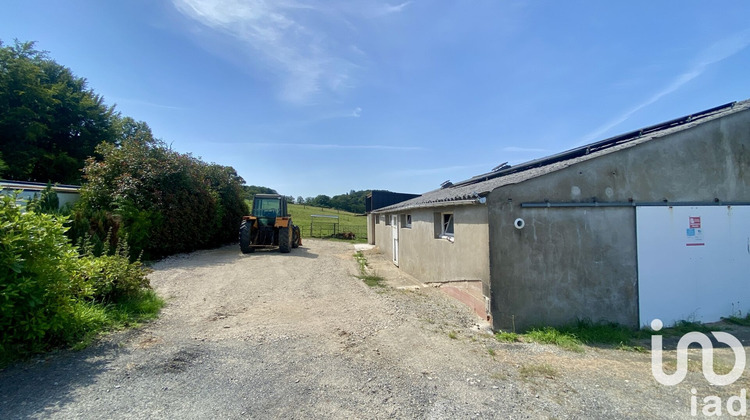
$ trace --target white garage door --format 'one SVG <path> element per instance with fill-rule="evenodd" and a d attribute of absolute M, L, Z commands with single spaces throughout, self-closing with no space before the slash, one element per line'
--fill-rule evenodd
<path fill-rule="evenodd" d="M 692 320 L 704 322 L 718 321 L 722 317 L 733 315 L 745 316 L 750 310 L 750 206 L 702 206 L 698 207 L 676 206 L 672 207 L 637 207 L 636 212 L 639 290 L 639 312 L 641 325 L 649 325 L 652 319 L 658 318 L 668 325 L 680 320 Z"/>

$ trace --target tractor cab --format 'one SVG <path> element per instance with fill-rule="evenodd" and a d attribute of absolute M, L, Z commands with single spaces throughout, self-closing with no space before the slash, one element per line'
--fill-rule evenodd
<path fill-rule="evenodd" d="M 276 217 L 288 217 L 286 198 L 276 194 L 256 194 L 253 202 L 253 206 L 251 214 L 259 220 L 259 224 L 265 226 L 274 225 Z"/>
<path fill-rule="evenodd" d="M 239 232 L 240 248 L 243 253 L 251 253 L 257 248 L 273 248 L 278 247 L 281 253 L 288 253 L 291 249 L 301 245 L 301 233 L 298 226 L 294 226 L 287 210 L 287 204 L 286 197 L 278 194 L 255 194 L 251 216 L 244 216 Z"/>

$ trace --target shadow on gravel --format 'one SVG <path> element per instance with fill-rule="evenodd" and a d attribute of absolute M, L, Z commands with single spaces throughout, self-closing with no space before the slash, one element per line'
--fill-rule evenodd
<path fill-rule="evenodd" d="M 0 371 L 0 418 L 5 419 L 47 417 L 45 412 L 63 407 L 74 401 L 73 391 L 97 382 L 98 377 L 109 370 L 108 365 L 116 356 L 118 347 L 117 343 L 100 343 L 82 351 L 76 352 L 67 350 L 26 361 L 19 362 Z"/>
<path fill-rule="evenodd" d="M 278 255 L 288 259 L 293 257 L 314 259 L 318 258 L 318 254 L 312 252 L 307 248 L 303 246 L 294 249 L 288 254 L 283 254 L 279 253 L 278 249 L 259 249 L 250 254 L 242 254 L 238 245 L 235 244 L 213 249 L 195 251 L 191 253 L 177 254 L 149 264 L 151 268 L 158 269 L 178 265 L 181 261 L 190 260 L 193 268 L 201 267 L 206 268 L 221 267 L 236 264 L 238 260 L 263 256 L 273 256 Z"/>
<path fill-rule="evenodd" d="M 242 254 L 238 252 L 242 258 L 251 258 L 255 256 L 266 255 L 283 255 L 284 258 L 296 257 L 313 259 L 318 258 L 318 254 L 310 252 L 308 248 L 301 246 L 301 247 L 293 249 L 287 254 L 282 254 L 276 249 L 258 249 L 254 252 L 250 254 Z"/>

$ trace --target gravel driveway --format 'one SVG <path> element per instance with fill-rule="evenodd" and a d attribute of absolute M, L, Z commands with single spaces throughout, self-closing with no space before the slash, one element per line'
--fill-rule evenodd
<path fill-rule="evenodd" d="M 421 287 L 378 254 L 367 254 L 374 269 L 388 280 L 385 288 L 370 288 L 357 278 L 351 243 L 307 240 L 290 254 L 263 251 L 243 256 L 235 246 L 171 257 L 154 265 L 152 285 L 168 302 L 160 318 L 138 330 L 110 335 L 83 352 L 64 351 L 0 370 L 0 418 L 437 418 L 683 418 L 690 415 L 690 387 L 697 387 L 699 396 L 719 391 L 703 386 L 697 373 L 691 371 L 688 381 L 677 387 L 662 387 L 650 375 L 650 354 L 587 347 L 586 353 L 574 353 L 547 345 L 497 342 L 477 325 L 480 321 L 467 309 L 431 287 Z"/>

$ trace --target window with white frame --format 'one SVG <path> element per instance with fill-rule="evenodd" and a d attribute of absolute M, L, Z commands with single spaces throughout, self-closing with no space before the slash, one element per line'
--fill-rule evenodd
<path fill-rule="evenodd" d="M 401 227 L 404 228 L 411 228 L 412 226 L 412 218 L 411 214 L 402 214 L 401 217 Z"/>
<path fill-rule="evenodd" d="M 454 222 L 453 213 L 442 213 L 442 223 L 441 236 L 454 237 Z"/>
<path fill-rule="evenodd" d="M 392 216 L 389 215 L 385 216 L 385 224 L 388 225 L 392 225 L 392 222 L 391 217 Z"/>
<path fill-rule="evenodd" d="M 434 228 L 435 238 L 439 238 L 448 239 L 452 242 L 454 235 L 454 218 L 452 212 L 434 212 Z"/>

